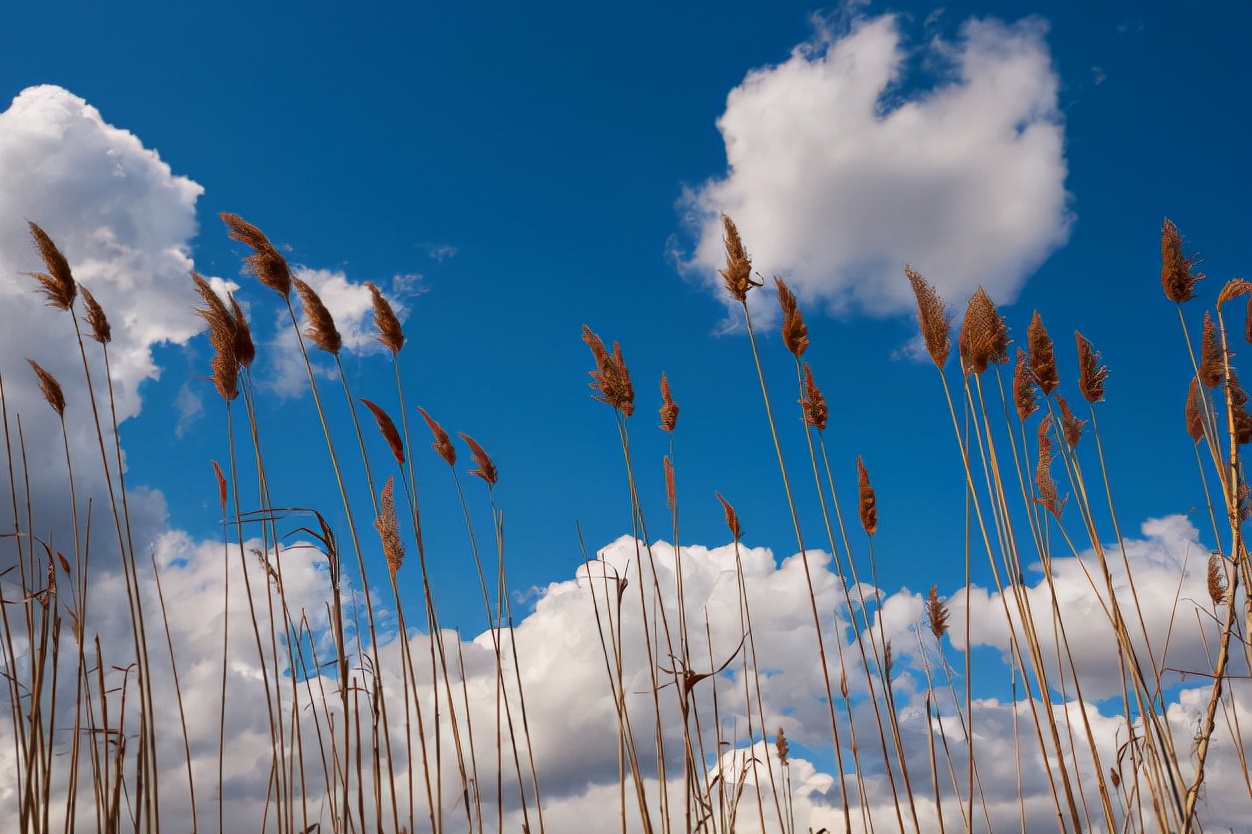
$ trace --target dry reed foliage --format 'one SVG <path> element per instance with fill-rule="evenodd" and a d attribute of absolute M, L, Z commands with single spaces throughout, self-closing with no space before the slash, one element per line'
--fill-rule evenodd
<path fill-rule="evenodd" d="M 1252 440 L 1252 416 L 1247 409 L 1248 395 L 1241 385 L 1235 372 L 1232 368 L 1227 379 L 1227 396 L 1233 416 L 1235 442 L 1240 445 L 1245 445 Z"/>
<path fill-rule="evenodd" d="M 285 298 L 289 297 L 292 281 L 292 277 L 286 260 L 259 229 L 237 215 L 229 213 L 218 214 L 228 229 L 228 234 L 230 238 L 244 244 L 253 250 L 253 254 L 244 258 L 247 269 L 254 273 L 262 284 L 276 291 Z"/>
<path fill-rule="evenodd" d="M 945 305 L 933 286 L 910 265 L 905 265 L 905 273 L 911 284 L 917 302 L 919 326 L 928 352 L 937 367 L 942 368 L 950 353 L 950 315 Z"/>
<path fill-rule="evenodd" d="M 82 296 L 87 311 L 84 320 L 91 329 L 91 337 L 100 344 L 108 344 L 111 340 L 111 328 L 103 309 L 86 287 L 79 284 L 78 289 Z"/>
<path fill-rule="evenodd" d="M 1094 351 L 1089 341 L 1079 333 L 1075 332 L 1078 353 L 1079 367 L 1079 389 L 1086 400 L 1090 403 L 1101 402 L 1104 398 L 1105 383 L 1108 373 L 1107 366 L 1099 364 L 1100 354 Z"/>
<path fill-rule="evenodd" d="M 1207 588 L 1210 598 L 1214 605 L 1224 604 L 1226 600 L 1228 585 L 1226 572 L 1223 559 L 1219 551 L 1213 551 L 1210 555 L 1207 567 Z"/>
<path fill-rule="evenodd" d="M 735 223 L 725 214 L 721 214 L 723 226 L 723 237 L 726 254 L 726 267 L 718 271 L 730 295 L 740 302 L 746 304 L 746 295 L 751 288 L 762 286 L 763 282 L 754 281 L 751 276 L 751 261 L 744 247 Z"/>
<path fill-rule="evenodd" d="M 804 366 L 805 389 L 803 398 L 799 401 L 802 407 L 805 424 L 823 432 L 828 422 L 829 410 L 823 395 L 819 388 L 815 385 L 809 364 L 805 361 Z"/>
<path fill-rule="evenodd" d="M 1056 398 L 1061 412 L 1061 422 L 1063 434 L 1067 443 L 1071 448 L 1075 448 L 1080 440 L 1083 428 L 1088 421 L 1076 418 L 1065 399 L 1059 393 Z"/>
<path fill-rule="evenodd" d="M 242 308 L 232 294 L 229 298 L 234 328 L 235 358 L 241 366 L 249 367 L 255 359 L 256 351 L 249 324 Z"/>
<path fill-rule="evenodd" d="M 65 401 L 62 389 L 57 380 L 53 376 L 34 361 L 28 358 L 28 362 L 38 377 L 41 392 L 48 403 L 59 416 L 64 417 Z"/>
<path fill-rule="evenodd" d="M 727 527 L 732 535 L 733 541 L 738 542 L 742 539 L 742 529 L 736 512 L 726 499 L 719 492 L 714 494 L 723 507 Z"/>
<path fill-rule="evenodd" d="M 628 369 L 624 362 L 619 343 L 614 342 L 612 354 L 605 348 L 602 340 L 584 323 L 582 338 L 592 351 L 597 367 L 589 372 L 593 380 L 589 385 L 595 393 L 593 398 L 622 412 L 623 416 L 630 417 L 633 413 L 634 392 Z"/>
<path fill-rule="evenodd" d="M 1198 378 L 1194 377 L 1190 381 L 1185 408 L 1185 417 L 1187 433 L 1198 444 L 1204 435 L 1203 408 Z"/>
<path fill-rule="evenodd" d="M 936 639 L 941 639 L 948 629 L 949 612 L 943 602 L 937 596 L 937 586 L 932 586 L 927 596 L 926 607 L 931 630 Z"/>
<path fill-rule="evenodd" d="M 468 470 L 469 474 L 476 475 L 485 481 L 489 487 L 494 487 L 498 479 L 498 470 L 494 463 L 478 443 L 465 433 L 459 431 L 458 436 L 468 445 L 471 451 L 471 457 L 476 467 Z"/>
<path fill-rule="evenodd" d="M 30 231 L 47 269 L 47 273 L 26 273 L 40 282 L 42 291 L 49 305 L 64 310 L 70 310 L 77 292 L 77 284 L 73 277 L 67 260 L 49 236 L 36 223 L 28 221 Z"/>
<path fill-rule="evenodd" d="M 778 297 L 783 313 L 782 336 L 784 345 L 798 360 L 810 344 L 808 337 L 808 329 L 798 308 L 796 296 L 789 288 L 781 278 L 775 277 Z"/>
<path fill-rule="evenodd" d="M 679 411 L 679 407 L 672 398 L 671 390 L 666 375 L 662 373 L 660 384 L 660 390 L 663 403 L 659 411 L 661 422 L 660 428 L 667 432 L 671 432 L 675 429 Z"/>
<path fill-rule="evenodd" d="M 401 437 L 393 421 L 380 406 L 365 398 L 359 398 L 361 402 L 368 408 L 374 417 L 381 433 L 388 444 L 395 460 L 400 465 L 405 464 L 405 456 Z"/>
<path fill-rule="evenodd" d="M 1213 389 L 1220 385 L 1225 375 L 1224 358 L 1222 349 L 1218 342 L 1215 325 L 1209 312 L 1206 311 L 1204 315 L 1199 373 L 1200 380 L 1206 387 Z"/>
<path fill-rule="evenodd" d="M 375 325 L 379 331 L 378 341 L 395 355 L 400 351 L 405 342 L 405 337 L 400 323 L 390 303 L 374 283 L 367 281 L 365 285 L 371 293 Z"/>
<path fill-rule="evenodd" d="M 982 374 L 991 363 L 1002 363 L 1007 361 L 1008 337 L 1005 322 L 985 290 L 980 286 L 971 298 L 965 314 L 958 343 L 963 372 L 967 374 Z"/>
<path fill-rule="evenodd" d="M 1059 521 L 1066 499 L 1059 498 L 1056 484 L 1050 473 L 1050 467 L 1053 459 L 1050 433 L 1053 417 L 1049 413 L 1043 419 L 1038 428 L 1038 458 L 1035 476 L 1035 482 L 1038 494 L 1034 500 L 1045 508 Z"/>
<path fill-rule="evenodd" d="M 404 558 L 404 545 L 399 534 L 394 495 L 394 476 L 389 476 L 385 485 L 380 494 L 379 514 L 374 523 L 375 528 L 379 534 L 389 571 L 393 578 L 401 566 Z"/>
<path fill-rule="evenodd" d="M 778 758 L 781 766 L 786 767 L 789 762 L 789 744 L 785 736 L 784 728 L 779 727 L 776 737 L 775 745 Z"/>
<path fill-rule="evenodd" d="M 1016 361 L 1013 380 L 1013 395 L 1015 407 L 1021 421 L 1024 422 L 1038 410 L 1039 406 L 1036 399 L 1034 381 L 1029 365 L 1029 358 L 1025 350 L 1017 348 Z"/>
<path fill-rule="evenodd" d="M 871 536 L 875 535 L 878 525 L 878 515 L 875 493 L 870 483 L 869 476 L 860 456 L 857 456 L 858 485 L 858 514 L 867 535 Z"/>
<path fill-rule="evenodd" d="M 447 432 L 435 421 L 429 415 L 422 406 L 417 408 L 429 426 L 435 441 L 431 446 L 445 461 L 450 467 L 455 465 L 456 459 L 456 451 Z"/>
<path fill-rule="evenodd" d="M 1054 345 L 1043 324 L 1039 313 L 1035 310 L 1028 328 L 1027 341 L 1032 372 L 1044 396 L 1048 397 L 1059 384 L 1059 380 L 1054 351 Z"/>
<path fill-rule="evenodd" d="M 1195 260 L 1182 254 L 1182 237 L 1174 223 L 1167 218 L 1163 222 L 1161 245 L 1162 263 L 1161 279 L 1165 295 L 1172 301 L 1180 303 L 1190 300 L 1193 296 L 1195 283 L 1204 277 L 1203 273 L 1197 273 L 1193 271 Z"/>
<path fill-rule="evenodd" d="M 670 457 L 667 455 L 663 457 L 663 463 L 667 506 L 671 513 L 676 511 L 676 498 L 675 475 L 673 466 Z"/>
<path fill-rule="evenodd" d="M 342 347 L 342 338 L 335 325 L 333 318 L 314 290 L 305 282 L 296 276 L 291 279 L 301 300 L 303 310 L 308 323 L 305 334 L 318 348 L 328 353 L 337 355 Z"/>

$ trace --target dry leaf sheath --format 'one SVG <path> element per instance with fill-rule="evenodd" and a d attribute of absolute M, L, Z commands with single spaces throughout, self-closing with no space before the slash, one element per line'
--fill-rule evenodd
<path fill-rule="evenodd" d="M 796 297 L 786 284 L 781 278 L 775 277 L 778 297 L 783 314 L 782 335 L 784 345 L 798 360 L 809 346 L 808 330 L 798 306 Z"/>
<path fill-rule="evenodd" d="M 726 254 L 726 266 L 719 273 L 729 294 L 738 301 L 745 304 L 747 294 L 752 288 L 761 286 L 762 282 L 754 281 L 751 276 L 751 261 L 745 249 L 736 226 L 729 216 L 722 214 L 723 238 Z"/>
<path fill-rule="evenodd" d="M 262 284 L 276 291 L 286 299 L 290 294 L 292 279 L 289 267 L 285 259 L 258 228 L 235 214 L 221 213 L 219 216 L 228 228 L 229 237 L 253 249 L 253 254 L 244 258 L 247 269 L 254 273 Z"/>
<path fill-rule="evenodd" d="M 967 308 L 959 341 L 960 354 L 964 373 L 982 374 L 991 363 L 1001 363 L 1007 361 L 1008 338 L 1005 324 L 992 301 L 983 288 L 979 287 L 972 297 Z"/>
<path fill-rule="evenodd" d="M 875 535 L 878 525 L 878 514 L 875 493 L 870 483 L 869 476 L 860 456 L 857 459 L 858 483 L 858 513 L 864 529 L 869 537 Z"/>
<path fill-rule="evenodd" d="M 804 397 L 800 400 L 806 425 L 815 428 L 820 432 L 826 428 L 829 412 L 826 402 L 822 393 L 815 383 L 809 364 L 804 362 Z"/>
<path fill-rule="evenodd" d="M 305 281 L 293 276 L 292 281 L 300 297 L 304 313 L 308 323 L 305 334 L 318 348 L 328 353 L 337 355 L 342 347 L 342 338 L 336 327 L 332 316 L 315 291 Z"/>
<path fill-rule="evenodd" d="M 1024 349 L 1018 347 L 1016 357 L 1016 363 L 1013 380 L 1013 395 L 1015 407 L 1020 420 L 1024 422 L 1039 409 L 1035 391 L 1035 386 L 1029 363 L 1029 357 Z"/>
<path fill-rule="evenodd" d="M 426 412 L 424 408 L 419 407 L 418 410 L 426 421 L 431 431 L 435 441 L 431 446 L 445 461 L 450 467 L 455 466 L 457 455 L 454 447 L 447 432 Z"/>
<path fill-rule="evenodd" d="M 66 404 L 61 386 L 53 376 L 33 360 L 27 359 L 28 363 L 37 375 L 41 392 L 48 403 L 59 416 L 63 417 Z"/>
<path fill-rule="evenodd" d="M 1100 402 L 1104 399 L 1105 383 L 1108 373 L 1107 367 L 1100 364 L 1100 354 L 1093 349 L 1089 341 L 1079 333 L 1075 332 L 1079 364 L 1079 389 L 1086 400 L 1090 403 Z"/>
<path fill-rule="evenodd" d="M 100 344 L 108 344 L 111 340 L 111 327 L 101 306 L 87 288 L 79 284 L 78 289 L 82 296 L 87 311 L 84 319 L 91 329 L 92 338 Z"/>
<path fill-rule="evenodd" d="M 393 355 L 399 353 L 405 342 L 405 337 L 400 323 L 390 303 L 374 283 L 367 281 L 365 285 L 371 293 L 374 318 L 375 324 L 379 331 L 378 341 L 386 347 Z"/>
<path fill-rule="evenodd" d="M 379 430 L 388 444 L 395 460 L 400 465 L 405 464 L 405 457 L 402 440 L 394 422 L 380 406 L 365 398 L 360 398 L 360 402 L 368 408 L 376 420 Z"/>
<path fill-rule="evenodd" d="M 663 465 L 666 494 L 667 507 L 672 513 L 676 511 L 676 496 L 675 473 L 670 457 L 667 455 L 663 457 Z"/>
<path fill-rule="evenodd" d="M 628 370 L 624 362 L 619 343 L 614 342 L 612 355 L 608 351 L 600 338 L 584 323 L 582 338 L 592 351 L 597 368 L 589 372 L 593 380 L 589 385 L 595 393 L 593 398 L 618 410 L 627 418 L 633 414 L 634 391 Z"/>
<path fill-rule="evenodd" d="M 660 428 L 668 433 L 674 431 L 679 412 L 679 406 L 673 401 L 669 381 L 663 372 L 660 382 L 660 390 L 663 404 L 659 410 L 661 421 Z"/>
<path fill-rule="evenodd" d="M 936 366 L 941 369 L 946 362 L 950 352 L 950 318 L 946 306 L 933 286 L 910 265 L 905 265 L 905 273 L 910 282 L 917 302 L 919 326 L 928 352 Z"/>
<path fill-rule="evenodd" d="M 28 273 L 40 282 L 42 291 L 49 305 L 64 310 L 70 310 L 77 294 L 77 285 L 73 277 L 67 260 L 46 232 L 36 224 L 28 221 L 28 226 L 45 265 L 47 273 Z"/>
<path fill-rule="evenodd" d="M 1166 218 L 1163 223 L 1161 244 L 1162 264 L 1161 280 L 1166 297 L 1179 304 L 1188 301 L 1194 296 L 1194 283 L 1204 277 L 1203 273 L 1195 273 L 1193 260 L 1183 255 L 1182 248 L 1183 243 L 1181 235 L 1173 222 Z"/>
<path fill-rule="evenodd" d="M 458 435 L 469 447 L 475 468 L 468 470 L 470 474 L 476 475 L 485 481 L 489 487 L 494 487 L 498 479 L 498 470 L 494 463 L 478 443 L 465 433 L 459 431 Z"/>
<path fill-rule="evenodd" d="M 389 571 L 393 578 L 401 566 L 404 558 L 404 546 L 399 534 L 394 495 L 394 476 L 390 476 L 380 494 L 379 514 L 374 523 L 375 527 L 379 534 Z"/>
<path fill-rule="evenodd" d="M 737 542 L 742 539 L 742 531 L 737 514 L 733 508 L 725 498 L 720 493 L 715 493 L 716 497 L 723 507 L 726 523 L 734 541 Z"/>

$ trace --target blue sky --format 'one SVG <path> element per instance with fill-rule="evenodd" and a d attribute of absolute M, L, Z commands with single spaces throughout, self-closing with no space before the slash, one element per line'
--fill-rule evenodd
<path fill-rule="evenodd" d="M 160 226 L 165 255 L 181 246 L 199 273 L 237 283 L 261 341 L 275 338 L 276 297 L 239 271 L 244 248 L 228 239 L 217 213 L 234 211 L 262 228 L 295 265 L 381 286 L 405 309 L 408 345 L 400 356 L 408 403 L 478 440 L 498 463 L 511 586 L 517 593 L 570 579 L 580 561 L 576 523 L 592 552 L 631 532 L 626 487 L 611 411 L 588 397 L 590 354 L 579 338 L 583 323 L 622 347 L 639 395 L 631 429 L 652 538 L 670 539 L 660 467 L 669 440 L 656 430 L 659 374 L 667 373 L 682 411 L 675 437 L 683 543 L 726 544 L 718 490 L 738 507 L 747 543 L 790 556 L 796 547 L 745 336 L 710 279 L 708 211 L 731 211 L 762 274 L 781 274 L 799 288 L 813 343 L 807 356 L 832 408 L 828 441 L 840 489 L 853 495 L 856 456 L 863 456 L 877 490 L 881 522 L 875 545 L 882 588 L 953 593 L 963 584 L 963 478 L 935 370 L 917 359 L 903 263 L 910 259 L 959 312 L 981 273 L 1019 343 L 1036 308 L 1056 340 L 1063 379 L 1073 386 L 1075 329 L 1091 340 L 1111 369 L 1100 422 L 1119 519 L 1132 536 L 1145 520 L 1187 514 L 1208 548 L 1203 499 L 1181 413 L 1191 368 L 1172 306 L 1159 289 L 1161 218 L 1172 217 L 1204 262 L 1195 320 L 1227 278 L 1248 274 L 1252 171 L 1247 155 L 1252 75 L 1243 56 L 1252 15 L 1249 3 L 873 3 L 836 7 L 785 3 L 250 4 L 6 4 L 0 11 L 0 108 L 36 84 L 63 87 L 196 185 L 127 219 Z M 133 367 L 142 410 L 122 427 L 132 483 L 161 491 L 171 527 L 200 540 L 219 535 L 211 461 L 226 455 L 221 405 L 208 381 L 210 348 L 187 313 L 196 300 L 177 258 L 154 268 L 154 304 L 133 303 L 160 378 Z M 342 515 L 307 396 L 283 388 L 277 345 L 261 345 L 257 374 L 273 388 L 263 426 L 276 502 Z M 472 632 L 483 627 L 460 514 L 446 469 L 413 426 L 424 518 L 447 620 Z M 883 119 L 918 106 L 920 132 L 841 134 L 857 103 L 821 108 L 804 94 L 802 74 L 857 32 L 898 39 L 902 65 L 883 91 L 858 80 L 873 61 L 830 67 L 824 83 L 872 93 L 869 107 Z M 21 153 L 16 141 L 6 151 L 23 184 L 0 197 L 5 282 L 38 265 L 26 241 L 26 218 L 68 235 L 75 222 L 73 173 Z M 823 547 L 794 410 L 793 371 L 761 292 L 761 346 L 775 406 L 790 424 L 784 437 L 811 546 Z M 345 353 L 354 391 L 395 411 L 389 358 Z M 1039 131 L 1033 151 L 1011 141 L 984 146 L 975 125 L 1007 102 L 1023 108 L 1021 126 Z M 1003 60 L 1002 72 L 955 68 L 981 36 L 985 60 Z M 491 535 L 482 485 L 467 482 L 481 537 Z M 71 184 L 50 197 L 37 191 L 40 167 Z M 107 183 L 82 186 L 103 217 L 111 210 Z M 961 103 L 939 113 L 919 107 L 947 95 Z M 23 357 L 3 356 L 6 383 Z M 332 428 L 350 442 L 341 412 Z"/>

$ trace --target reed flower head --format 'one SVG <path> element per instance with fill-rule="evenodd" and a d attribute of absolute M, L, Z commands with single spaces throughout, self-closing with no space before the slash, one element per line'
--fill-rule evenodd
<path fill-rule="evenodd" d="M 799 401 L 802 407 L 805 423 L 821 432 L 826 428 L 829 412 L 826 402 L 822 393 L 815 383 L 809 364 L 804 362 L 804 385 L 805 389 L 803 398 Z"/>
<path fill-rule="evenodd" d="M 1057 400 L 1061 413 L 1062 432 L 1068 445 L 1072 448 L 1076 447 L 1081 437 L 1083 428 L 1088 421 L 1076 418 L 1065 399 L 1061 395 L 1057 395 Z"/>
<path fill-rule="evenodd" d="M 762 286 L 762 282 L 753 280 L 751 276 L 751 261 L 744 247 L 736 226 L 729 216 L 723 213 L 721 217 L 723 225 L 723 238 L 726 254 L 726 266 L 718 271 L 730 295 L 738 301 L 745 304 L 747 293 L 754 287 Z"/>
<path fill-rule="evenodd" d="M 736 512 L 726 499 L 720 493 L 715 493 L 716 497 L 721 504 L 723 508 L 727 526 L 732 535 L 733 541 L 737 542 L 742 539 L 742 529 Z"/>
<path fill-rule="evenodd" d="M 211 361 L 212 379 L 219 394 L 228 402 L 238 396 L 238 385 L 239 363 L 237 356 L 237 327 L 234 316 L 203 277 L 193 271 L 191 275 L 197 291 L 205 303 L 205 307 L 195 312 L 208 323 L 210 343 L 214 350 L 214 355 Z"/>
<path fill-rule="evenodd" d="M 365 285 L 371 293 L 375 325 L 379 331 L 378 341 L 394 354 L 398 354 L 405 342 L 405 337 L 400 323 L 390 303 L 374 283 L 367 281 Z"/>
<path fill-rule="evenodd" d="M 1105 383 L 1108 373 L 1108 367 L 1100 364 L 1100 354 L 1094 351 L 1089 341 L 1079 333 L 1075 332 L 1079 364 L 1079 388 L 1085 399 L 1090 403 L 1101 402 L 1104 398 Z"/>
<path fill-rule="evenodd" d="M 426 421 L 431 431 L 435 441 L 431 446 L 445 461 L 450 467 L 455 466 L 457 456 L 455 448 L 451 442 L 448 433 L 420 406 L 418 410 Z"/>
<path fill-rule="evenodd" d="M 1018 348 L 1016 354 L 1017 361 L 1014 372 L 1013 383 L 1013 394 L 1015 407 L 1021 421 L 1024 422 L 1038 410 L 1039 406 L 1036 399 L 1035 386 L 1029 364 L 1029 358 L 1025 350 Z"/>
<path fill-rule="evenodd" d="M 77 284 L 73 277 L 67 260 L 44 230 L 33 222 L 28 221 L 28 225 L 46 268 L 47 273 L 27 273 L 40 282 L 42 291 L 49 305 L 64 310 L 70 310 L 77 293 Z"/>
<path fill-rule="evenodd" d="M 1238 445 L 1244 445 L 1252 441 L 1252 416 L 1247 409 L 1248 395 L 1241 385 L 1235 372 L 1232 368 L 1227 378 L 1226 392 L 1233 419 L 1235 440 Z"/>
<path fill-rule="evenodd" d="M 404 545 L 399 533 L 394 496 L 394 476 L 390 476 L 380 494 L 379 514 L 374 523 L 375 528 L 379 533 L 389 572 L 393 578 L 401 566 L 404 558 Z"/>
<path fill-rule="evenodd" d="M 1054 350 L 1054 345 L 1043 324 L 1039 313 L 1035 311 L 1028 329 L 1027 341 L 1032 372 L 1044 396 L 1048 397 L 1059 384 L 1059 379 Z"/>
<path fill-rule="evenodd" d="M 919 326 L 928 352 L 936 366 L 941 369 L 946 362 L 951 350 L 950 333 L 950 314 L 934 287 L 918 272 L 910 265 L 905 265 L 905 273 L 909 280 L 917 302 Z"/>
<path fill-rule="evenodd" d="M 1195 260 L 1184 255 L 1182 251 L 1182 237 L 1174 223 L 1167 218 L 1163 221 L 1161 245 L 1162 263 L 1161 279 L 1164 291 L 1168 299 L 1180 304 L 1193 298 L 1195 283 L 1204 277 L 1203 273 L 1194 272 Z"/>
<path fill-rule="evenodd" d="M 1203 407 L 1202 396 L 1198 379 L 1192 376 L 1189 386 L 1185 408 L 1185 417 L 1187 433 L 1198 444 L 1204 436 Z"/>
<path fill-rule="evenodd" d="M 875 493 L 870 483 L 869 476 L 860 456 L 857 459 L 858 483 L 858 513 L 864 529 L 869 537 L 875 535 L 878 525 L 878 514 Z"/>
<path fill-rule="evenodd" d="M 775 277 L 778 297 L 783 313 L 782 336 L 784 344 L 789 351 L 799 360 L 809 345 L 808 328 L 798 307 L 796 296 L 781 278 Z"/>
<path fill-rule="evenodd" d="M 1007 362 L 1008 336 L 1004 320 L 981 285 L 971 298 L 963 322 L 958 344 L 964 373 L 982 374 L 990 364 Z"/>
<path fill-rule="evenodd" d="M 783 728 L 779 727 L 776 737 L 775 746 L 780 765 L 784 767 L 788 766 L 789 760 L 789 744 L 785 736 Z"/>
<path fill-rule="evenodd" d="M 611 355 L 605 347 L 601 339 L 584 323 L 582 339 L 592 351 L 597 367 L 589 373 L 593 380 L 589 385 L 594 392 L 593 398 L 622 412 L 623 416 L 630 417 L 633 413 L 634 392 L 629 372 L 624 362 L 619 343 L 615 342 Z"/>
<path fill-rule="evenodd" d="M 679 407 L 672 398 L 671 390 L 666 375 L 662 373 L 660 384 L 660 388 L 663 404 L 659 410 L 662 430 L 669 432 L 674 431 L 679 412 Z"/>
<path fill-rule="evenodd" d="M 1045 508 L 1059 521 L 1066 499 L 1059 498 L 1056 484 L 1050 473 L 1050 467 L 1053 460 L 1051 439 L 1049 435 L 1053 419 L 1050 413 L 1041 422 L 1037 430 L 1038 444 L 1038 458 L 1036 467 L 1035 480 L 1038 495 L 1034 500 Z"/>
<path fill-rule="evenodd" d="M 927 596 L 926 607 L 931 630 L 936 639 L 941 639 L 948 629 L 949 612 L 943 602 L 937 596 L 937 586 L 932 586 Z"/>
<path fill-rule="evenodd" d="M 48 403 L 59 416 L 63 417 L 66 404 L 61 386 L 53 376 L 33 360 L 26 359 L 38 377 L 41 392 Z"/>
<path fill-rule="evenodd" d="M 77 287 L 82 296 L 87 312 L 84 319 L 91 329 L 92 338 L 100 344 L 108 344 L 111 340 L 111 327 L 101 306 L 87 288 L 81 284 Z"/>
<path fill-rule="evenodd" d="M 253 272 L 262 284 L 276 291 L 285 298 L 289 296 L 292 283 L 292 277 L 286 260 L 258 228 L 237 215 L 222 212 L 219 216 L 228 228 L 229 237 L 253 249 L 253 254 L 244 258 L 247 269 Z"/>
<path fill-rule="evenodd" d="M 242 308 L 232 294 L 229 298 L 234 329 L 235 356 L 240 366 L 249 367 L 255 359 L 256 351 L 249 324 Z"/>
<path fill-rule="evenodd" d="M 305 281 L 293 276 L 292 281 L 301 300 L 304 313 L 308 323 L 305 334 L 318 348 L 328 353 L 337 355 L 342 347 L 342 338 L 336 327 L 332 316 L 314 290 Z"/>
<path fill-rule="evenodd" d="M 1210 598 L 1214 605 L 1220 605 L 1226 602 L 1228 587 L 1227 575 L 1222 557 L 1219 551 L 1213 551 L 1210 555 L 1207 567 L 1207 588 Z"/>
<path fill-rule="evenodd" d="M 397 464 L 403 465 L 406 459 L 400 435 L 393 421 L 381 407 L 366 398 L 359 399 L 371 412 L 375 419 L 381 433 L 388 444 Z"/>
<path fill-rule="evenodd" d="M 458 436 L 469 446 L 475 467 L 468 472 L 481 478 L 491 487 L 494 487 L 498 479 L 498 470 L 494 463 L 478 443 L 465 433 L 459 431 Z"/>
<path fill-rule="evenodd" d="M 1223 351 L 1219 344 L 1215 326 L 1210 313 L 1206 311 L 1204 317 L 1200 360 L 1199 367 L 1199 378 L 1206 387 L 1213 389 L 1220 385 L 1225 376 L 1225 365 Z"/>

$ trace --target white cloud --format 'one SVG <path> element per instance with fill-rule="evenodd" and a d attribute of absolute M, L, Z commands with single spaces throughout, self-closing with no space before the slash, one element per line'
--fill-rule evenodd
<path fill-rule="evenodd" d="M 752 71 L 730 94 L 718 123 L 726 148 L 728 174 L 693 189 L 683 205 L 699 241 L 683 267 L 713 288 L 721 285 L 715 271 L 724 261 L 719 211 L 736 221 L 755 266 L 764 276 L 781 275 L 802 298 L 837 312 L 854 308 L 877 316 L 908 310 L 914 302 L 902 266 L 913 263 L 953 305 L 963 303 L 981 283 L 998 303 L 1008 303 L 1048 254 L 1066 241 L 1070 225 L 1062 119 L 1057 107 L 1058 79 L 1044 40 L 1046 26 L 1035 18 L 1008 25 L 992 20 L 968 20 L 955 44 L 936 39 L 919 49 L 925 62 L 947 68 L 933 89 L 914 90 L 904 72 L 910 48 L 903 44 L 895 16 L 856 19 L 846 35 L 836 38 L 821 30 L 812 42 L 797 47 L 786 62 Z M 772 315 L 773 305 L 757 300 L 763 315 Z"/>

